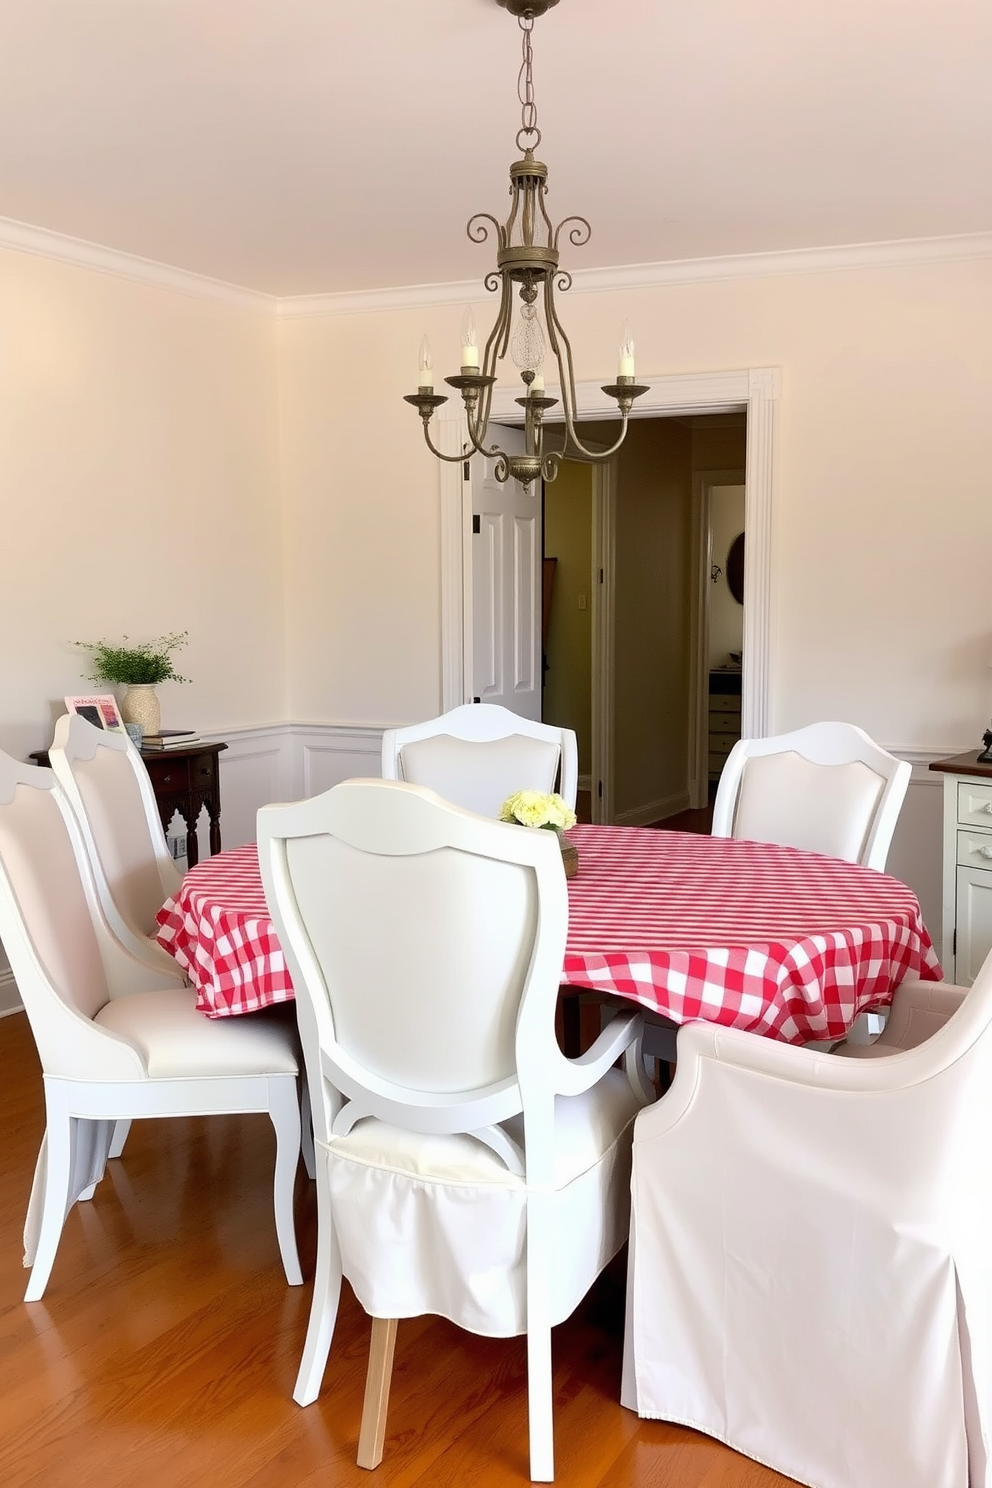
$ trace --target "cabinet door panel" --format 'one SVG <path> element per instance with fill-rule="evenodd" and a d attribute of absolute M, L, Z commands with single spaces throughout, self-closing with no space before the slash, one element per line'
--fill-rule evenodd
<path fill-rule="evenodd" d="M 954 979 L 958 985 L 970 986 L 992 948 L 992 871 L 958 867 L 957 873 L 957 940 Z"/>

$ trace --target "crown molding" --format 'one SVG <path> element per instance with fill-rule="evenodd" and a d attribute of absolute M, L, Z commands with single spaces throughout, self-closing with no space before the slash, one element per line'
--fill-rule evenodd
<path fill-rule="evenodd" d="M 992 257 L 992 232 L 967 235 L 693 259 L 573 271 L 570 294 L 658 288 L 726 280 L 914 266 Z M 280 298 L 275 302 L 278 318 L 301 318 L 382 312 L 476 303 L 484 296 L 479 280 Z"/>
<path fill-rule="evenodd" d="M 0 216 L 0 249 L 19 251 L 206 300 L 290 319 L 376 313 L 476 303 L 484 296 L 479 280 L 297 296 L 278 297 Z M 730 280 L 923 265 L 992 257 L 992 232 L 966 235 L 692 259 L 573 271 L 571 294 L 640 290 Z"/>
<path fill-rule="evenodd" d="M 6 218 L 0 218 L 0 248 L 22 252 L 124 279 L 238 308 L 272 313 L 278 301 L 272 296 L 97 244 Z"/>

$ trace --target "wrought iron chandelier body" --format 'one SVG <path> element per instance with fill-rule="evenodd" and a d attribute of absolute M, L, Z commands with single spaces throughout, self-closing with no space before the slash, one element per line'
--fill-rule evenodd
<path fill-rule="evenodd" d="M 546 209 L 547 166 L 534 156 L 541 139 L 533 91 L 531 33 L 534 21 L 559 0 L 496 0 L 517 17 L 522 34 L 522 60 L 518 84 L 523 119 L 515 140 L 523 155 L 510 166 L 510 212 L 504 224 L 488 213 L 475 214 L 467 225 L 468 238 L 477 243 L 496 236 L 498 266 L 484 279 L 486 289 L 499 295 L 498 311 L 480 362 L 471 310 L 463 323 L 461 372 L 444 380 L 462 395 L 472 450 L 494 459 L 494 476 L 501 483 L 512 477 L 527 486 L 535 479 L 554 480 L 561 460 L 573 454 L 594 462 L 608 459 L 624 441 L 632 402 L 648 389 L 634 379 L 633 344 L 625 323 L 622 330 L 617 380 L 602 390 L 616 400 L 621 419 L 620 433 L 610 449 L 593 451 L 584 447 L 575 431 L 576 393 L 572 349 L 556 309 L 555 293 L 569 290 L 572 275 L 559 267 L 559 242 L 564 230 L 573 247 L 587 244 L 592 231 L 586 218 L 569 216 L 554 227 Z M 486 442 L 497 363 L 509 352 L 520 373 L 525 395 L 515 400 L 524 410 L 525 454 L 510 454 Z M 430 425 L 434 412 L 448 397 L 434 393 L 432 353 L 426 339 L 421 344 L 418 391 L 405 399 L 419 409 L 427 445 L 440 460 L 459 462 L 465 454 L 445 455 L 431 439 Z M 547 346 L 557 362 L 564 420 L 564 444 L 559 450 L 544 449 L 544 415 L 559 402 L 545 394 L 543 368 Z M 517 326 L 513 327 L 515 295 L 520 300 Z"/>

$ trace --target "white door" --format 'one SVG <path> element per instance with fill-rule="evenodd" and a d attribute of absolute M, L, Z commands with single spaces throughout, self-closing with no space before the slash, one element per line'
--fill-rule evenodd
<path fill-rule="evenodd" d="M 522 716 L 540 722 L 542 706 L 541 645 L 542 500 L 541 483 L 535 480 L 528 489 L 512 479 L 501 485 L 492 474 L 494 460 L 476 455 L 471 461 L 473 527 L 472 548 L 473 669 L 471 694 L 476 701 L 500 704 Z M 523 430 L 500 428 L 497 433 L 499 445 L 508 452 L 524 453 Z"/>

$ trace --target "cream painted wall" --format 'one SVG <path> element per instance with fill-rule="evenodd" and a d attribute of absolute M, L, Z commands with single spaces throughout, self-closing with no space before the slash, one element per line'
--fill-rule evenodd
<path fill-rule="evenodd" d="M 635 328 L 640 376 L 769 365 L 782 368 L 773 546 L 770 727 L 777 732 L 825 715 L 850 718 L 888 745 L 939 750 L 965 747 L 979 735 L 992 705 L 992 625 L 986 613 L 986 553 L 992 540 L 992 505 L 980 499 L 992 464 L 992 340 L 986 335 L 992 309 L 992 259 L 708 282 L 562 297 L 579 381 L 609 374 L 619 322 L 626 316 Z M 288 531 L 291 711 L 341 720 L 388 721 L 431 714 L 438 706 L 437 628 L 438 597 L 436 469 L 420 445 L 417 414 L 404 402 L 419 336 L 429 332 L 441 373 L 454 360 L 459 308 L 287 321 L 280 328 Z"/>
<path fill-rule="evenodd" d="M 19 757 L 47 744 L 64 694 L 85 688 L 85 657 L 70 646 L 73 639 L 150 638 L 169 630 L 189 628 L 189 646 L 178 657 L 191 685 L 166 684 L 161 691 L 164 722 L 210 729 L 285 718 L 284 590 L 279 502 L 275 330 L 271 315 L 230 307 L 25 254 L 0 252 L 0 477 L 3 493 L 3 579 L 0 585 L 0 747 Z"/>
<path fill-rule="evenodd" d="M 283 459 L 282 476 L 287 561 L 288 693 L 291 716 L 303 720 L 400 725 L 440 711 L 440 536 L 437 462 L 425 447 L 419 415 L 402 397 L 415 387 L 418 347 L 425 328 L 423 312 L 399 312 L 286 320 L 279 327 Z M 440 391 L 443 371 L 456 371 L 461 309 L 452 306 L 429 315 Z"/>

